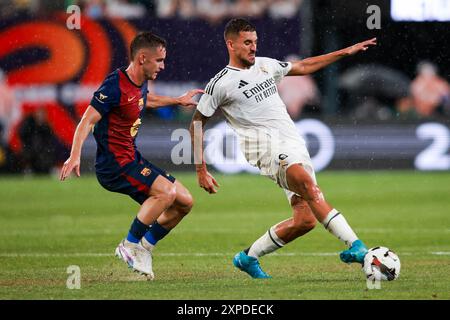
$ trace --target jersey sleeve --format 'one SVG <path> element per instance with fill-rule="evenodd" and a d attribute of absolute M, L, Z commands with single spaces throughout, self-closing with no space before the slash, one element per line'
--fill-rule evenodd
<path fill-rule="evenodd" d="M 269 64 L 272 70 L 275 81 L 278 83 L 288 74 L 292 67 L 292 63 L 290 62 L 285 62 L 279 61 L 275 59 L 266 58 L 267 63 Z"/>
<path fill-rule="evenodd" d="M 202 96 L 197 106 L 197 110 L 206 117 L 210 117 L 214 114 L 218 107 L 224 104 L 225 100 L 223 92 L 223 88 L 216 82 L 214 86 L 214 81 L 212 80 L 206 87 L 205 92 Z"/>
<path fill-rule="evenodd" d="M 112 108 L 119 105 L 120 101 L 120 97 L 119 78 L 117 74 L 113 74 L 108 76 L 99 88 L 93 95 L 90 104 L 93 107 L 103 116 L 111 111 Z"/>

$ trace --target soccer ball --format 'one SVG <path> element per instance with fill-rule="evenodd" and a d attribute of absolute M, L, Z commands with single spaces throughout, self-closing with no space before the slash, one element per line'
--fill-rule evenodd
<path fill-rule="evenodd" d="M 363 270 L 368 280 L 385 280 L 389 281 L 396 280 L 400 274 L 400 270 L 401 266 L 399 257 L 393 251 L 388 248 L 384 247 L 375 247 L 370 249 L 369 249 L 364 259 Z"/>

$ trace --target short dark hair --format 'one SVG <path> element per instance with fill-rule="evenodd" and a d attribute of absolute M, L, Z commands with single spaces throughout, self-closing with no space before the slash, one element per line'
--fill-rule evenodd
<path fill-rule="evenodd" d="M 239 35 L 239 32 L 243 31 L 244 32 L 251 32 L 256 31 L 256 27 L 247 20 L 242 18 L 235 18 L 231 20 L 226 24 L 224 34 L 224 38 L 226 39 L 231 35 Z"/>
<path fill-rule="evenodd" d="M 165 48 L 167 44 L 166 40 L 158 36 L 151 32 L 142 32 L 137 35 L 132 41 L 130 45 L 130 56 L 131 60 L 133 60 L 138 50 L 144 48 L 156 48 L 161 46 Z"/>

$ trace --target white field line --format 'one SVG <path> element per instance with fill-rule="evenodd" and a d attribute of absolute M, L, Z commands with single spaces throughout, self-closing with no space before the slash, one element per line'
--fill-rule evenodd
<path fill-rule="evenodd" d="M 431 252 L 432 255 L 450 255 L 450 252 Z"/>
<path fill-rule="evenodd" d="M 0 253 L 0 258 L 19 258 L 23 257 L 28 258 L 49 258 L 53 257 L 57 258 L 62 257 L 104 257 L 113 256 L 113 253 Z M 176 257 L 180 256 L 197 257 L 222 256 L 232 256 L 237 253 L 217 253 L 211 252 L 213 253 L 159 253 L 154 256 L 172 256 Z M 325 252 L 321 253 L 274 253 L 270 255 L 277 256 L 334 256 L 340 254 L 337 252 Z"/>
<path fill-rule="evenodd" d="M 71 236 L 94 235 L 118 235 L 123 233 L 123 229 L 83 230 L 69 231 L 41 230 L 37 229 L 29 230 L 10 230 L 6 229 L 4 230 L 0 229 L 0 237 L 23 236 L 38 237 L 53 236 L 51 237 L 60 236 Z M 421 233 L 444 234 L 450 233 L 450 228 L 442 229 L 410 229 L 406 228 L 402 229 L 386 228 L 355 228 L 356 233 L 394 234 L 402 233 L 411 234 Z M 225 234 L 229 233 L 240 234 L 248 234 L 247 230 L 229 227 L 231 228 L 219 228 L 215 229 L 199 228 L 194 228 L 176 229 L 171 232 L 179 234 L 192 233 L 208 233 Z"/>
<path fill-rule="evenodd" d="M 60 258 L 65 257 L 69 258 L 86 257 L 111 257 L 115 254 L 111 253 L 91 253 L 85 252 L 87 253 L 0 253 L 0 258 Z M 232 256 L 236 253 L 224 253 L 215 252 L 211 253 L 159 253 L 155 256 L 172 256 L 179 257 L 177 256 L 199 257 L 222 256 Z M 336 256 L 340 253 L 336 252 L 300 252 L 298 253 L 273 253 L 268 256 Z M 450 255 L 450 252 L 444 252 L 440 251 L 438 252 L 419 252 L 415 253 L 407 252 L 402 252 L 398 254 L 401 256 L 409 256 L 415 254 L 442 255 Z"/>

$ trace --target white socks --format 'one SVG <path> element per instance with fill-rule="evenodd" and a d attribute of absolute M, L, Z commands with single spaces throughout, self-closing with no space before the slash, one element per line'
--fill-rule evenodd
<path fill-rule="evenodd" d="M 332 209 L 322 223 L 327 230 L 350 247 L 352 243 L 358 239 L 358 238 L 341 213 L 335 209 Z M 285 242 L 276 235 L 275 230 L 275 226 L 272 226 L 267 232 L 253 243 L 250 247 L 247 255 L 258 259 L 259 258 L 265 255 L 273 252 L 281 248 L 285 245 Z"/>
<path fill-rule="evenodd" d="M 349 247 L 350 247 L 353 242 L 358 239 L 358 238 L 341 213 L 335 209 L 332 209 L 322 223 L 327 230 L 335 236 L 342 241 Z"/>
<path fill-rule="evenodd" d="M 281 248 L 285 245 L 285 242 L 278 237 L 275 232 L 275 226 L 272 226 L 267 232 L 252 244 L 247 255 L 258 259 L 260 257 L 267 254 L 275 251 Z"/>

